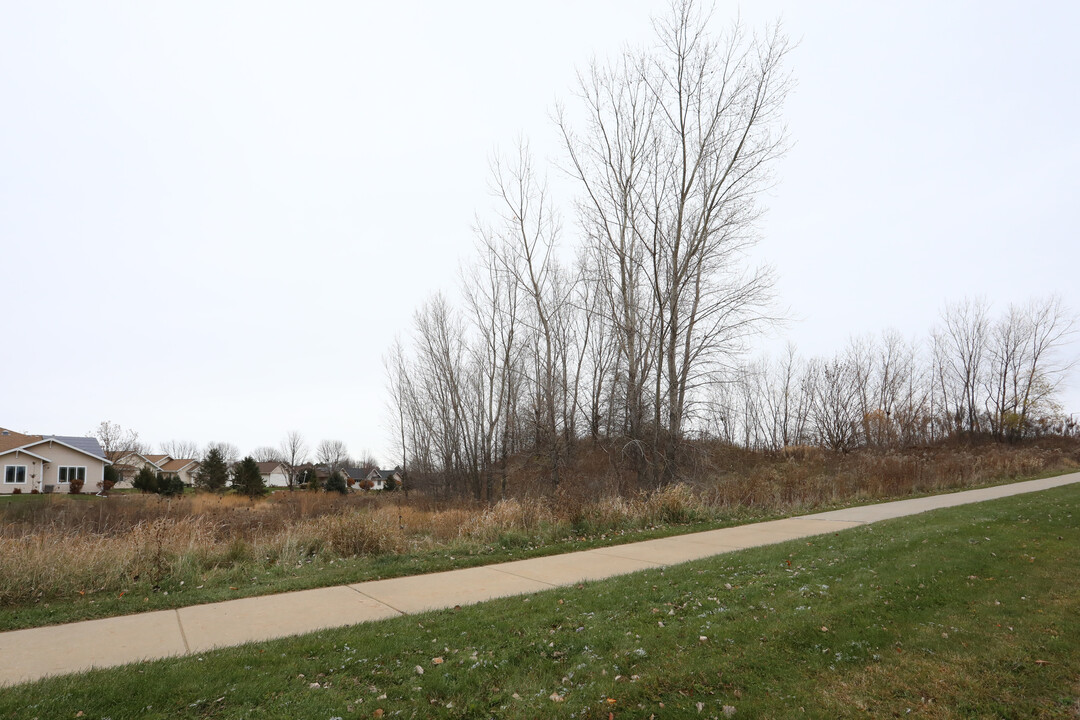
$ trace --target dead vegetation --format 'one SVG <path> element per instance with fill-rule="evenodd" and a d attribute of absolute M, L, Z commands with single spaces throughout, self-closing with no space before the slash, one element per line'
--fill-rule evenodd
<path fill-rule="evenodd" d="M 282 491 L 258 502 L 236 495 L 190 494 L 177 499 L 122 494 L 105 499 L 52 496 L 0 502 L 0 605 L 10 606 L 103 591 L 120 591 L 134 584 L 204 583 L 239 570 L 252 574 L 346 557 L 474 548 L 496 544 L 535 545 L 623 530 L 723 520 L 747 508 L 767 512 L 798 512 L 832 504 L 938 491 L 1080 467 L 1080 445 L 1072 440 L 1034 445 L 926 448 L 902 452 L 832 453 L 808 446 L 775 453 L 752 452 L 720 445 L 703 449 L 693 480 L 651 492 L 619 492 L 620 479 L 613 470 L 604 471 L 601 449 L 581 449 L 579 462 L 555 495 L 536 496 L 521 492 L 488 506 L 460 500 L 444 501 L 423 494 L 348 495 Z M 511 488 L 528 487 L 528 467 L 520 465 Z"/>

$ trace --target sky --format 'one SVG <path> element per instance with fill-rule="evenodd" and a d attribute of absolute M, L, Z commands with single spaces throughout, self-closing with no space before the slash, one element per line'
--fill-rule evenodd
<path fill-rule="evenodd" d="M 341 439 L 353 452 L 393 462 L 382 356 L 397 336 L 407 336 L 414 311 L 434 291 L 454 292 L 461 266 L 473 256 L 476 220 L 490 214 L 489 158 L 525 137 L 564 202 L 564 241 L 573 243 L 572 186 L 556 170 L 562 155 L 551 117 L 557 102 L 572 104 L 577 72 L 651 38 L 650 17 L 664 13 L 667 3 L 642 0 L 510 2 L 132 2 L 58 3 L 0 3 L 0 268 L 7 341 L 0 356 L 0 427 L 77 436 L 107 420 L 135 430 L 151 446 L 170 439 L 232 442 L 246 452 L 299 429 L 313 447 L 320 439 Z M 763 346 L 792 341 L 804 355 L 832 354 L 856 336 L 893 327 L 910 337 L 925 337 L 945 303 L 980 296 L 999 308 L 1054 292 L 1079 311 L 1080 234 L 1077 229 L 1080 95 L 1080 4 L 1069 2 L 761 2 L 715 4 L 713 22 L 719 31 L 738 18 L 752 31 L 778 20 L 796 45 L 787 62 L 796 84 L 783 112 L 793 147 L 777 164 L 753 260 L 772 264 L 778 275 L 777 294 L 794 319 Z M 1080 413 L 1080 376 L 1062 394 L 1066 411 Z"/>

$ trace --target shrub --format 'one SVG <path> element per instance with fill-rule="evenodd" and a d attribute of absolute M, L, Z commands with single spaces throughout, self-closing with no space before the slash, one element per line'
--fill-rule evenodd
<path fill-rule="evenodd" d="M 170 475 L 162 478 L 159 482 L 158 493 L 164 496 L 171 497 L 182 495 L 185 488 L 183 481 L 177 475 Z"/>
<path fill-rule="evenodd" d="M 22 489 L 20 488 L 14 488 L 12 492 L 12 494 L 22 494 Z"/>
<path fill-rule="evenodd" d="M 70 480 L 69 487 L 69 493 L 74 494 L 81 494 L 85 481 L 86 480 L 78 478 L 74 478 Z"/>
<path fill-rule="evenodd" d="M 113 465 L 105 465 L 102 486 L 103 492 L 108 492 L 114 487 L 116 483 L 120 481 L 121 477 L 119 473 Z"/>
<path fill-rule="evenodd" d="M 655 523 L 685 524 L 701 518 L 705 515 L 704 510 L 698 498 L 689 486 L 680 483 L 667 486 L 652 493 L 645 502 L 647 516 Z"/>
<path fill-rule="evenodd" d="M 366 512 L 335 515 L 319 521 L 319 535 L 325 537 L 332 551 L 339 556 L 376 555 L 396 551 L 400 546 L 400 532 L 387 517 Z"/>

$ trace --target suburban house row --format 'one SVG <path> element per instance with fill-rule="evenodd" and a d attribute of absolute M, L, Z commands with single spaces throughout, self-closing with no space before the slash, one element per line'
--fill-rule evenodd
<path fill-rule="evenodd" d="M 180 478 L 185 485 L 192 486 L 195 480 L 195 475 L 200 463 L 194 459 L 173 458 L 167 454 L 143 454 L 138 452 L 130 451 L 122 454 L 115 460 L 114 465 L 120 477 L 116 485 L 119 488 L 132 488 L 134 480 L 143 467 L 148 467 L 155 475 L 159 473 L 167 477 L 175 476 Z"/>
<path fill-rule="evenodd" d="M 200 465 L 199 460 L 173 458 L 166 454 L 145 454 L 130 452 L 117 459 L 115 466 L 122 478 L 116 487 L 127 488 L 132 487 L 132 482 L 144 466 L 148 466 L 155 473 L 179 477 L 184 484 L 190 486 L 194 484 L 195 475 Z M 399 468 L 385 470 L 374 467 L 341 467 L 349 486 L 370 490 L 384 490 L 391 482 L 401 485 L 401 476 Z M 264 483 L 267 487 L 276 488 L 289 487 L 289 475 L 287 465 L 278 461 L 257 462 Z M 296 468 L 295 476 L 298 482 L 306 478 L 311 470 L 323 483 L 330 477 L 331 469 L 325 465 L 314 465 L 309 463 Z"/>
<path fill-rule="evenodd" d="M 399 486 L 403 483 L 400 466 L 392 469 L 382 469 L 372 466 L 342 467 L 338 468 L 344 475 L 349 486 L 367 490 L 382 490 Z M 307 464 L 297 467 L 297 477 L 304 480 L 309 472 L 313 472 L 318 479 L 324 484 L 332 473 L 332 467 L 324 464 Z M 261 468 L 267 463 L 259 463 Z"/>
<path fill-rule="evenodd" d="M 0 467 L 3 473 L 0 494 L 29 493 L 35 490 L 41 493 L 70 492 L 71 480 L 83 480 L 83 492 L 96 492 L 103 487 L 105 465 L 113 465 L 119 476 L 116 488 L 131 488 L 134 480 L 144 466 L 156 474 L 179 477 L 185 485 L 193 486 L 200 462 L 191 458 L 174 458 L 167 454 L 147 454 L 131 451 L 122 453 L 113 461 L 109 460 L 96 438 L 90 437 L 23 434 L 0 427 Z M 384 490 L 391 484 L 401 485 L 400 468 L 385 470 L 374 467 L 342 467 L 343 471 L 350 486 L 368 490 Z M 289 478 L 286 466 L 279 462 L 259 462 L 258 466 L 264 482 L 269 487 L 288 487 Z M 331 473 L 329 466 L 307 464 L 297 468 L 296 476 L 303 479 L 311 470 L 324 483 Z"/>

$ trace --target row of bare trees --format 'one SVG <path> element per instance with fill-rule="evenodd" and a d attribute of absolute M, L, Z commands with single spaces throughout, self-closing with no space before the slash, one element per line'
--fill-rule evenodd
<path fill-rule="evenodd" d="M 883 447 L 916 445 L 959 436 L 989 436 L 1004 440 L 1075 431 L 1055 400 L 1057 390 L 1076 360 L 1061 353 L 1076 328 L 1076 318 L 1056 295 L 1007 308 L 995 319 L 986 300 L 968 300 L 945 307 L 940 323 L 923 343 L 908 339 L 891 330 L 878 337 L 855 338 L 844 351 L 830 358 L 799 359 L 793 347 L 779 360 L 762 359 L 744 366 L 731 382 L 714 386 L 709 431 L 722 438 L 751 448 L 776 449 L 797 445 L 819 445 L 843 452 L 861 446 Z"/>
<path fill-rule="evenodd" d="M 694 424 L 708 387 L 730 371 L 730 357 L 769 317 L 773 278 L 766 269 L 747 267 L 744 253 L 754 242 L 759 197 L 771 182 L 772 164 L 786 149 L 780 111 L 791 82 L 783 67 L 789 41 L 777 28 L 756 36 L 735 25 L 719 35 L 710 31 L 708 15 L 686 0 L 654 23 L 655 42 L 581 74 L 574 105 L 558 107 L 555 120 L 565 147 L 562 170 L 578 187 L 575 243 L 563 246 L 561 216 L 524 141 L 512 157 L 492 162 L 492 184 L 498 207 L 490 220 L 478 223 L 478 259 L 463 274 L 463 308 L 436 294 L 416 312 L 411 342 L 394 347 L 387 360 L 397 437 L 410 472 L 437 476 L 447 489 L 491 499 L 505 476 L 506 456 L 526 448 L 535 453 L 551 486 L 557 488 L 578 437 L 618 439 L 617 459 L 646 484 L 661 484 L 677 476 L 686 431 Z"/>
<path fill-rule="evenodd" d="M 668 15 L 654 23 L 654 43 L 582 72 L 572 103 L 558 107 L 554 117 L 564 148 L 560 170 L 577 186 L 572 240 L 565 243 L 562 216 L 525 141 L 510 157 L 496 157 L 491 168 L 495 212 L 477 222 L 477 257 L 462 271 L 460 304 L 436 293 L 416 311 L 410 337 L 395 344 L 386 357 L 395 441 L 412 485 L 490 500 L 505 494 L 509 458 L 527 456 L 546 488 L 558 488 L 582 438 L 603 446 L 615 468 L 649 488 L 680 478 L 695 449 L 689 439 L 705 433 L 754 448 L 817 444 L 841 450 L 868 444 L 917 443 L 953 434 L 990 432 L 1002 438 L 1029 435 L 1052 410 L 1051 398 L 1065 367 L 1049 357 L 1071 329 L 1068 313 L 1056 299 L 1011 309 L 994 323 L 981 302 L 950 306 L 928 345 L 916 345 L 891 332 L 878 340 L 859 340 L 837 357 L 803 361 L 792 351 L 780 360 L 743 363 L 749 338 L 771 322 L 774 280 L 768 269 L 749 265 L 746 251 L 755 243 L 761 196 L 787 143 L 780 112 L 791 81 L 783 66 L 790 44 L 777 28 L 753 35 L 736 25 L 717 35 L 692 0 L 675 0 Z"/>

